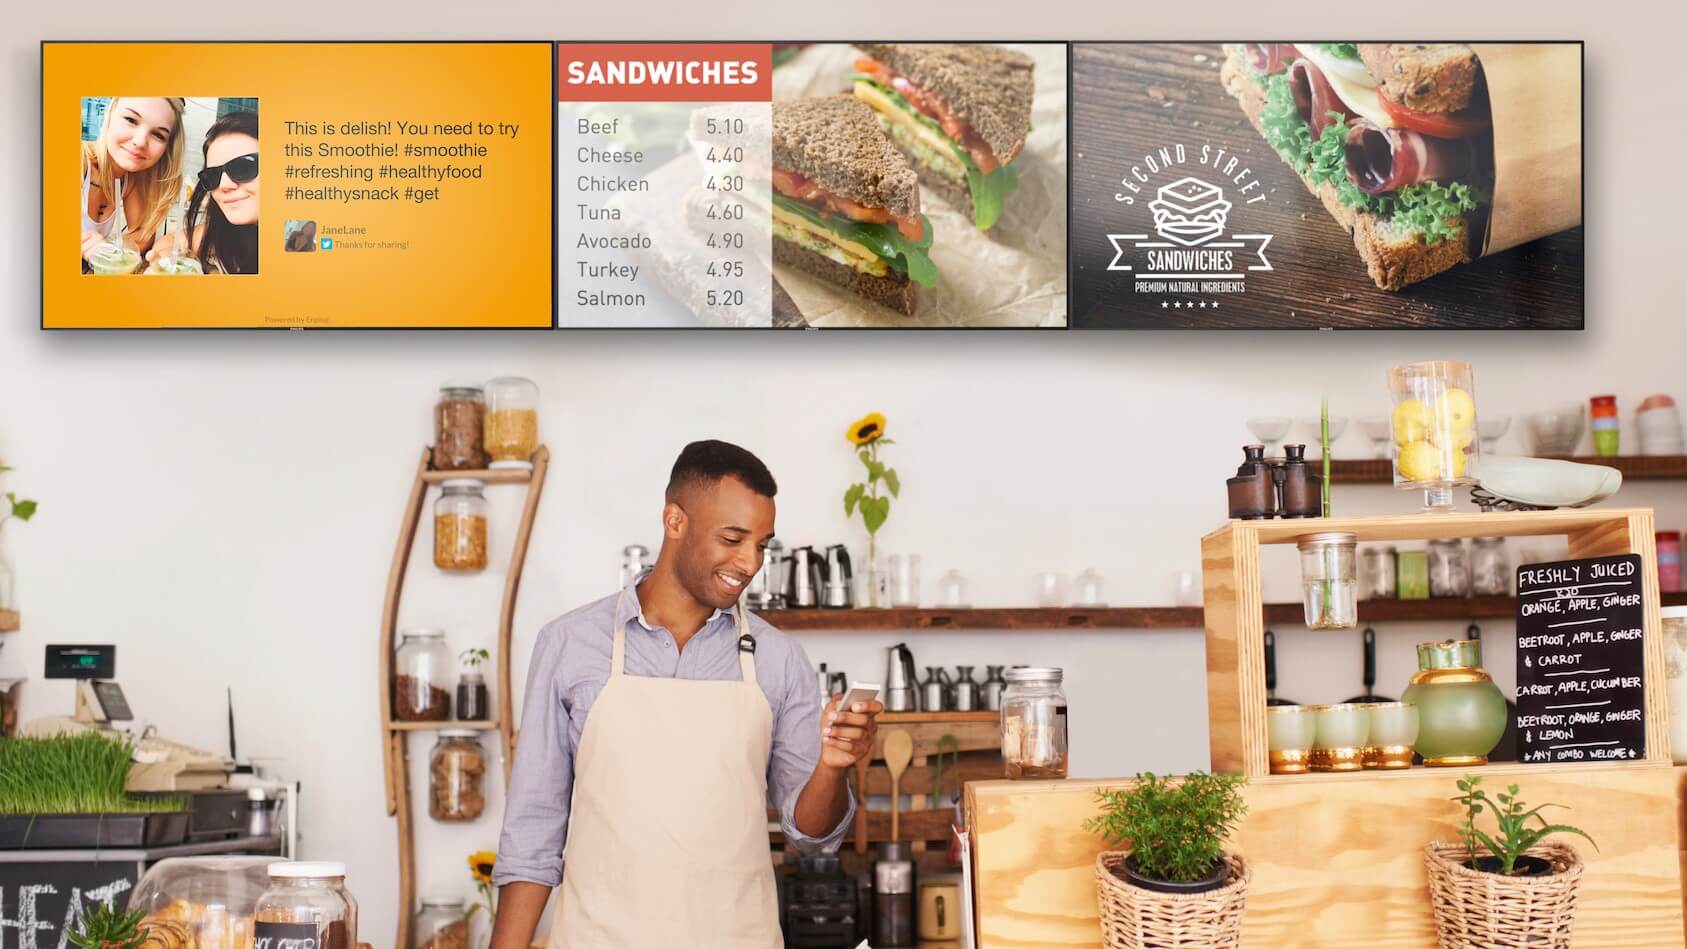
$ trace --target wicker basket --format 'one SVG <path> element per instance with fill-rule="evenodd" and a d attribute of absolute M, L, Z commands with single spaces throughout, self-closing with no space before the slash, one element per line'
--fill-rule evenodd
<path fill-rule="evenodd" d="M 1240 945 L 1241 924 L 1249 880 L 1248 867 L 1241 856 L 1225 854 L 1231 871 L 1223 887 L 1196 894 L 1177 894 L 1154 892 L 1131 885 L 1112 873 L 1129 857 L 1129 851 L 1109 851 L 1098 854 L 1096 865 L 1096 884 L 1104 945 L 1109 949 L 1138 949 L 1148 946 L 1165 949 L 1234 949 Z"/>
<path fill-rule="evenodd" d="M 1526 855 L 1548 860 L 1555 870 L 1549 876 L 1511 877 L 1473 870 L 1463 864 L 1469 852 L 1462 844 L 1430 843 L 1425 850 L 1435 924 L 1442 949 L 1529 947 L 1533 949 L 1569 949 L 1583 863 L 1575 851 L 1562 843 L 1547 843 L 1527 850 Z"/>

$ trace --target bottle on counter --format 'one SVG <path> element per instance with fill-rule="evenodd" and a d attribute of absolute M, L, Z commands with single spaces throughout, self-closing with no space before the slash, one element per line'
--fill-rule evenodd
<path fill-rule="evenodd" d="M 1002 748 L 1006 777 L 1013 779 L 1066 778 L 1069 770 L 1068 749 L 1068 714 L 1067 701 L 1062 688 L 1063 670 L 1053 667 L 1016 667 L 1005 672 L 1006 687 L 1002 699 L 1001 716 Z"/>
<path fill-rule="evenodd" d="M 880 845 L 879 857 L 874 866 L 874 921 L 872 945 L 876 947 L 911 947 L 915 945 L 915 906 L 914 868 L 910 845 L 904 841 L 886 841 Z"/>

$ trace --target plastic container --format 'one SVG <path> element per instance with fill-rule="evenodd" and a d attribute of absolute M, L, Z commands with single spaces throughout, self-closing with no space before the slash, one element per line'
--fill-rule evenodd
<path fill-rule="evenodd" d="M 413 919 L 412 938 L 414 949 L 469 949 L 469 925 L 464 901 L 458 898 L 433 896 L 421 898 L 421 907 Z"/>
<path fill-rule="evenodd" d="M 1443 538 L 1430 540 L 1427 548 L 1430 589 L 1430 595 L 1435 598 L 1462 597 L 1469 596 L 1471 591 L 1471 574 L 1470 559 L 1462 538 Z"/>
<path fill-rule="evenodd" d="M 1309 629 L 1347 629 L 1356 627 L 1358 590 L 1357 575 L 1357 535 L 1345 532 L 1321 532 L 1302 536 L 1296 540 L 1300 556 L 1305 622 Z"/>
<path fill-rule="evenodd" d="M 1481 596 L 1506 596 L 1510 594 L 1513 574 L 1504 539 L 1500 537 L 1478 537 L 1471 541 L 1471 594 Z"/>
<path fill-rule="evenodd" d="M 429 628 L 416 628 L 403 631 L 401 641 L 394 656 L 393 715 L 397 721 L 447 721 L 450 717 L 451 701 L 449 676 L 452 666 L 450 653 L 441 630 Z"/>
<path fill-rule="evenodd" d="M 479 386 L 448 384 L 440 388 L 434 410 L 435 428 L 435 443 L 432 455 L 432 465 L 437 470 L 485 469 L 488 461 L 483 445 L 485 407 L 484 392 Z"/>
<path fill-rule="evenodd" d="M 1394 599 L 1396 595 L 1397 573 L 1396 549 L 1392 546 L 1369 546 L 1360 550 L 1361 564 L 1361 598 L 1366 600 L 1379 599 Z"/>
<path fill-rule="evenodd" d="M 305 940 L 313 940 L 316 949 L 355 949 L 357 943 L 355 910 L 345 894 L 345 865 L 337 862 L 281 862 L 268 865 L 269 887 L 258 900 L 254 913 L 253 935 L 254 945 L 275 947 L 313 945 Z"/>
<path fill-rule="evenodd" d="M 267 866 L 283 861 L 276 857 L 244 856 L 171 857 L 152 865 L 138 881 L 128 899 L 128 907 L 146 912 L 145 923 L 158 933 L 158 943 L 175 947 L 200 947 L 204 949 L 245 949 L 252 946 L 254 911 L 269 885 Z"/>
<path fill-rule="evenodd" d="M 484 428 L 484 448 L 491 460 L 490 467 L 494 469 L 532 469 L 531 457 L 538 447 L 538 386 L 524 377 L 506 376 L 490 380 L 486 385 L 486 412 Z"/>
<path fill-rule="evenodd" d="M 1006 776 L 1011 779 L 1037 779 L 1066 778 L 1069 770 L 1068 745 L 1068 710 L 1066 697 L 1062 689 L 1063 670 L 1051 667 L 1016 667 L 1005 672 L 1006 687 L 1002 699 L 1001 715 L 1002 747 Z"/>
<path fill-rule="evenodd" d="M 1473 369 L 1465 362 L 1443 360 L 1405 364 L 1389 369 L 1388 382 L 1394 405 L 1391 419 L 1394 484 L 1398 488 L 1423 490 L 1426 512 L 1451 512 L 1454 487 L 1476 484 L 1474 475 L 1480 455 Z"/>
<path fill-rule="evenodd" d="M 439 569 L 459 571 L 480 571 L 488 565 L 488 508 L 484 494 L 484 482 L 477 479 L 451 479 L 443 482 L 441 495 L 434 505 L 434 563 Z"/>
<path fill-rule="evenodd" d="M 1687 764 L 1687 606 L 1669 606 L 1660 609 L 1665 661 L 1672 756 L 1676 764 Z"/>
<path fill-rule="evenodd" d="M 484 779 L 486 770 L 486 760 L 477 731 L 464 729 L 441 730 L 430 757 L 429 812 L 432 819 L 448 822 L 466 822 L 479 818 L 485 809 Z"/>
<path fill-rule="evenodd" d="M 1602 457 L 1613 457 L 1619 455 L 1620 437 L 1620 426 L 1615 395 L 1601 395 L 1590 398 L 1590 414 L 1594 455 Z"/>

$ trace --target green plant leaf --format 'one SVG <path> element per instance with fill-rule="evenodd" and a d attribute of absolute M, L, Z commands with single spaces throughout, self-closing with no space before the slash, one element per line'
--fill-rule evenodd
<path fill-rule="evenodd" d="M 865 485 L 857 483 L 851 485 L 845 492 L 843 499 L 846 517 L 853 516 L 856 505 L 862 498 L 866 489 Z"/>
<path fill-rule="evenodd" d="M 869 459 L 866 464 L 869 483 L 880 480 L 883 476 L 885 470 L 885 465 L 878 461 Z"/>
<path fill-rule="evenodd" d="M 890 508 L 890 497 L 863 497 L 860 503 L 865 526 L 869 534 L 876 534 L 877 530 L 886 522 Z"/>
<path fill-rule="evenodd" d="M 899 478 L 895 470 L 886 468 L 883 474 L 886 485 L 893 497 L 899 496 L 899 491 L 900 485 Z"/>
<path fill-rule="evenodd" d="M 1540 828 L 1540 838 L 1553 833 L 1568 833 L 1578 835 L 1595 847 L 1596 853 L 1599 849 L 1597 843 L 1584 831 L 1572 825 L 1558 824 L 1549 824 Z"/>
<path fill-rule="evenodd" d="M 12 514 L 20 520 L 27 521 L 36 513 L 38 503 L 34 500 L 27 500 L 14 501 L 12 505 Z"/>

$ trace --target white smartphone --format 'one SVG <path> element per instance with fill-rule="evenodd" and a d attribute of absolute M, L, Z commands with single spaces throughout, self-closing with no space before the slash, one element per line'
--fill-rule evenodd
<path fill-rule="evenodd" d="M 839 711 L 849 711 L 855 703 L 865 704 L 876 699 L 881 689 L 881 685 L 869 683 L 853 683 L 838 706 Z"/>

